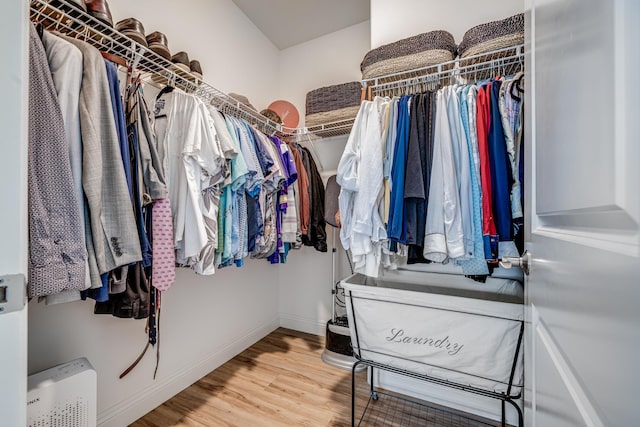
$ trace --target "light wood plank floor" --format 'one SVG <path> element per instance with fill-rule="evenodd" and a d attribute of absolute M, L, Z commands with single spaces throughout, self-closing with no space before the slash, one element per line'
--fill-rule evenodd
<path fill-rule="evenodd" d="M 280 328 L 134 423 L 132 427 L 232 426 L 243 427 L 310 426 L 314 427 L 329 426 L 351 426 L 351 373 L 322 363 L 321 354 L 324 347 L 324 338 Z M 410 407 L 401 420 L 389 423 L 383 410 L 380 417 L 372 416 L 364 419 L 363 426 L 404 426 L 414 425 L 443 427 L 482 426 L 487 424 L 466 421 L 462 422 L 441 412 L 426 415 L 417 413 Z M 358 390 L 357 415 L 361 414 L 369 396 L 365 372 L 360 372 L 357 380 Z M 386 402 L 382 397 L 376 404 L 381 409 Z"/>

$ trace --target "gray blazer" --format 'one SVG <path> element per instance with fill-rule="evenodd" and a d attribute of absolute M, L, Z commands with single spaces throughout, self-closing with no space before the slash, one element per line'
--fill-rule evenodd
<path fill-rule="evenodd" d="M 84 289 L 86 282 L 86 257 L 82 229 L 82 220 L 73 181 L 62 113 L 44 48 L 33 25 L 30 29 L 29 54 L 29 135 L 28 166 L 29 236 L 29 272 L 28 295 L 32 297 L 49 295 L 72 289 Z"/>
<path fill-rule="evenodd" d="M 96 260 L 101 274 L 108 272 L 118 267 L 141 260 L 141 250 L 134 213 L 129 195 L 111 102 L 108 80 L 104 61 L 98 50 L 85 42 L 68 37 L 63 37 L 80 49 L 83 55 L 83 79 L 80 97 L 80 118 L 83 146 L 83 185 L 89 208 L 91 231 Z"/>

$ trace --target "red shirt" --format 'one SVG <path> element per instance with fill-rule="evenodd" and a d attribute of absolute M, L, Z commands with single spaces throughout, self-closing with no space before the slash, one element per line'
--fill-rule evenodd
<path fill-rule="evenodd" d="M 482 191 L 482 226 L 483 235 L 496 235 L 497 233 L 493 215 L 492 200 L 492 189 L 490 167 L 488 144 L 488 139 L 489 127 L 491 119 L 491 100 L 490 96 L 491 82 L 485 86 L 479 88 L 476 102 L 477 116 L 476 123 L 477 129 L 478 147 L 480 162 L 480 180 Z"/>

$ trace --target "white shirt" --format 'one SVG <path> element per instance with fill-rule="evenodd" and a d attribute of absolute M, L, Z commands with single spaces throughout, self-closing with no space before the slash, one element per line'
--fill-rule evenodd
<path fill-rule="evenodd" d="M 447 109 L 448 100 L 451 94 L 452 87 L 446 87 L 437 91 L 436 116 L 434 135 L 433 159 L 425 231 L 425 237 L 423 254 L 426 259 L 436 262 L 444 262 L 449 258 L 458 258 L 464 255 L 464 245 L 457 176 L 453 154 L 452 137 Z"/>
<path fill-rule="evenodd" d="M 177 90 L 161 95 L 156 104 L 156 116 L 166 114 L 166 120 L 156 120 L 156 130 L 158 138 L 158 145 L 165 148 L 159 152 L 164 153 L 167 167 L 167 180 L 174 224 L 174 236 L 177 253 L 177 262 L 186 263 L 189 258 L 197 259 L 209 240 L 204 215 L 205 204 L 202 195 L 202 190 L 211 186 L 211 182 L 222 175 L 224 160 L 216 143 L 214 130 L 210 123 L 207 108 L 200 99 Z"/>
<path fill-rule="evenodd" d="M 337 181 L 341 186 L 339 201 L 342 226 L 340 235 L 344 248 L 351 249 L 355 270 L 376 278 L 379 274 L 382 241 L 387 239 L 386 231 L 380 213 L 380 205 L 383 200 L 383 154 L 384 142 L 382 137 L 383 129 L 383 113 L 389 101 L 377 96 L 373 101 L 365 101 L 361 106 L 338 167 Z"/>

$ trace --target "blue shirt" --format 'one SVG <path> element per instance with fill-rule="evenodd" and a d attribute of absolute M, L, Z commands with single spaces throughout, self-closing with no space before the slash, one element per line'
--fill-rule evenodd
<path fill-rule="evenodd" d="M 397 135 L 395 143 L 393 162 L 391 172 L 392 185 L 390 197 L 389 217 L 387 227 L 388 238 L 393 241 L 402 243 L 406 243 L 406 224 L 404 220 L 404 195 L 405 173 L 407 157 L 408 141 L 410 120 L 408 106 L 411 96 L 403 96 L 398 103 Z"/>
<path fill-rule="evenodd" d="M 499 92 L 502 81 L 494 81 L 491 87 L 491 120 L 489 128 L 489 141 L 488 145 L 492 184 L 492 195 L 494 216 L 497 232 L 499 237 L 499 241 L 510 241 L 513 239 L 512 232 L 512 221 L 511 212 L 510 193 L 513 181 L 510 169 L 510 164 L 506 147 L 499 105 Z"/>
<path fill-rule="evenodd" d="M 125 174 L 130 196 L 132 199 L 132 175 L 130 163 L 130 154 L 126 128 L 126 120 L 124 114 L 124 110 L 121 98 L 117 69 L 114 64 L 107 60 L 105 60 L 110 92 L 112 108 L 115 121 L 118 138 Z"/>
<path fill-rule="evenodd" d="M 472 198 L 473 242 L 473 257 L 469 259 L 461 261 L 460 264 L 465 275 L 488 275 L 489 271 L 484 254 L 484 246 L 482 232 L 482 220 L 481 189 L 480 178 L 477 173 L 473 163 L 474 151 L 473 143 L 477 144 L 477 140 L 472 140 L 469 120 L 468 101 L 467 96 L 471 86 L 466 86 L 462 91 L 459 99 L 460 113 L 467 141 L 467 145 L 470 161 L 471 159 L 470 171 Z"/>

